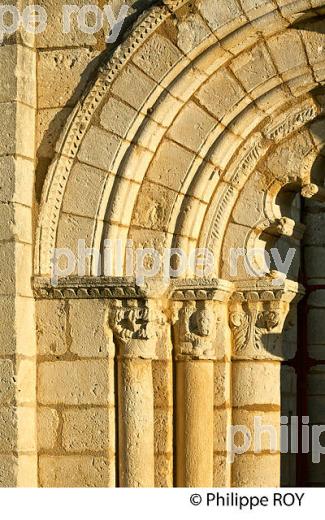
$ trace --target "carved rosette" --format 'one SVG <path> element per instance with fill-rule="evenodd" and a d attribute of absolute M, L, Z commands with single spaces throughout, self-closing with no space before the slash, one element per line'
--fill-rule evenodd
<path fill-rule="evenodd" d="M 140 300 L 127 300 L 125 301 L 117 300 L 113 302 L 110 315 L 110 325 L 113 331 L 114 336 L 119 344 L 119 356 L 123 358 L 156 359 L 156 346 L 159 328 L 164 322 L 164 315 L 156 309 L 153 302 L 147 301 L 144 303 Z"/>
<path fill-rule="evenodd" d="M 229 322 L 233 339 L 233 356 L 240 359 L 286 359 L 283 347 L 283 334 L 286 321 L 290 309 L 290 305 L 298 302 L 303 291 L 298 284 L 291 282 L 285 282 L 281 286 L 273 284 L 272 279 L 267 279 L 238 286 L 231 299 L 229 309 Z"/>

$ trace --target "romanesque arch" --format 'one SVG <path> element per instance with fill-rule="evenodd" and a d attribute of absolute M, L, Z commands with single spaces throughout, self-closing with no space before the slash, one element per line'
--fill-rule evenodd
<path fill-rule="evenodd" d="M 295 399 L 295 374 L 292 366 L 281 367 L 281 362 L 295 358 L 297 343 L 295 323 L 296 305 L 304 291 L 299 279 L 299 264 L 294 264 L 286 282 L 269 277 L 251 278 L 241 265 L 236 275 L 230 273 L 229 256 L 231 248 L 269 247 L 279 242 L 300 252 L 305 229 L 293 200 L 300 196 L 317 205 L 324 203 L 323 153 L 324 143 L 324 65 L 323 38 L 312 24 L 324 2 L 251 1 L 166 0 L 143 14 L 114 52 L 107 53 L 94 80 L 67 121 L 44 185 L 35 248 L 35 289 L 39 339 L 38 398 L 42 420 L 60 424 L 60 433 L 39 450 L 40 485 L 80 484 L 79 477 L 68 477 L 69 468 L 81 468 L 83 485 L 160 486 L 259 486 L 280 484 L 280 453 L 245 453 L 230 463 L 226 435 L 228 424 L 250 425 L 257 411 L 267 424 L 280 425 L 281 393 Z M 215 270 L 208 278 L 194 277 L 189 271 L 167 284 L 155 279 L 139 287 L 125 270 L 113 271 L 110 278 L 98 276 L 98 257 L 90 255 L 84 277 L 75 272 L 54 286 L 49 281 L 53 248 L 69 248 L 75 255 L 80 238 L 93 250 L 103 251 L 105 240 L 121 239 L 123 259 L 131 242 L 133 248 L 182 248 L 188 256 L 196 248 L 207 248 L 215 254 Z M 106 440 L 95 446 L 91 424 L 99 425 Z M 295 469 L 281 480 L 293 484 Z"/>

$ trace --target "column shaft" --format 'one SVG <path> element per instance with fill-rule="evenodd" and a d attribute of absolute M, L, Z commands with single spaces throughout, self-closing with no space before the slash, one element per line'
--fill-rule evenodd
<path fill-rule="evenodd" d="M 119 359 L 118 365 L 119 369 L 119 443 L 120 487 L 154 487 L 154 412 L 153 395 L 152 364 L 151 360 L 135 359 Z"/>
<path fill-rule="evenodd" d="M 177 487 L 213 487 L 213 416 L 214 394 L 214 370 L 213 361 L 207 360 L 178 360 L 176 364 L 176 401 L 177 417 L 176 421 L 177 439 Z"/>

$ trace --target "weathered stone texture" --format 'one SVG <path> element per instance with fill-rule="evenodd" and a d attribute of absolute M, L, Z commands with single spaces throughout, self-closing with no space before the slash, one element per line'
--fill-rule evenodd
<path fill-rule="evenodd" d="M 268 433 L 263 433 L 261 453 L 253 453 L 252 447 L 230 464 L 227 434 L 231 425 L 243 425 L 252 431 L 256 416 L 275 430 L 278 441 L 281 414 L 290 417 L 300 411 L 303 398 L 313 425 L 325 421 L 325 335 L 324 170 L 325 166 L 324 21 L 322 0 L 258 0 L 126 1 L 130 8 L 120 39 L 113 45 L 107 44 L 108 22 L 90 35 L 80 30 L 75 12 L 71 17 L 71 31 L 62 31 L 64 0 L 39 0 L 49 16 L 46 31 L 35 36 L 20 30 L 0 44 L 0 339 L 0 486 L 82 487 L 261 486 L 296 485 L 296 458 L 268 452 Z M 215 255 L 210 273 L 194 273 L 191 264 L 171 282 L 135 283 L 125 263 L 132 248 L 153 248 L 161 255 L 168 248 L 181 248 L 188 256 L 203 247 Z M 88 249 L 84 265 L 74 265 L 71 273 L 55 287 L 49 282 L 56 247 L 80 255 L 80 239 Z M 283 258 L 291 247 L 296 252 L 284 284 L 274 257 L 268 273 L 257 272 L 275 247 Z M 106 239 L 120 240 L 120 250 L 110 259 L 111 274 L 119 279 L 106 279 L 100 271 Z M 248 264 L 240 252 L 236 269 L 231 263 L 232 250 L 261 250 Z M 324 472 L 321 465 L 310 469 L 307 484 L 325 485 Z M 108 1 L 116 16 L 124 1 Z M 308 295 L 296 310 L 303 291 L 297 280 L 304 282 Z M 89 0 L 93 7 L 103 8 L 103 1 Z M 75 1 L 75 8 L 85 7 L 85 2 Z M 147 257 L 142 268 L 153 267 Z"/>

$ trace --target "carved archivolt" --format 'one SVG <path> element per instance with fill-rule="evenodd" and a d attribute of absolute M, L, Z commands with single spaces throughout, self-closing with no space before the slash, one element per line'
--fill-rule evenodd
<path fill-rule="evenodd" d="M 187 15 L 187 10 L 177 11 L 188 4 L 190 8 L 188 12 L 192 15 L 201 2 L 179 1 L 166 0 L 161 6 L 150 8 L 131 30 L 123 43 L 111 54 L 106 55 L 96 80 L 70 117 L 57 148 L 57 156 L 47 176 L 43 194 L 37 237 L 35 265 L 37 274 L 49 275 L 51 253 L 56 244 L 61 209 L 70 172 L 84 137 L 94 120 L 95 111 L 108 99 L 113 82 L 119 77 L 125 66 L 133 60 L 142 45 L 151 37 L 156 30 L 168 22 L 177 27 L 178 15 L 183 22 Z M 284 114 L 283 118 L 268 124 L 268 116 L 266 112 L 259 121 L 260 125 L 259 131 L 243 138 L 233 154 L 237 161 L 230 158 L 228 165 L 220 173 L 220 187 L 218 175 L 209 184 L 210 199 L 206 202 L 208 210 L 202 215 L 201 232 L 198 223 L 196 236 L 192 237 L 192 243 L 196 242 L 217 252 L 221 250 L 221 244 L 232 208 L 236 201 L 240 190 L 268 148 L 313 119 L 320 112 L 320 108 L 310 100 L 302 100 L 293 98 L 297 106 L 289 109 L 286 114 L 280 107 L 279 112 Z M 181 51 L 181 58 L 175 70 L 163 87 L 157 83 L 154 97 L 157 102 L 157 110 L 164 106 L 167 91 L 173 92 L 178 80 L 189 76 L 189 72 L 196 73 L 199 78 L 195 87 L 194 83 L 191 92 L 207 79 L 209 73 L 202 69 L 201 57 L 207 58 L 207 53 L 218 47 L 218 31 L 208 30 L 206 39 L 199 42 L 189 55 Z M 200 180 L 201 166 L 204 161 L 215 166 L 210 160 L 210 151 L 206 142 L 193 164 L 189 176 L 184 179 L 184 188 L 166 215 L 170 214 L 169 220 L 165 222 L 169 234 L 168 240 L 172 241 L 175 234 L 182 237 L 182 229 L 178 229 L 178 216 L 182 209 L 182 204 L 186 197 L 191 197 L 194 184 Z M 185 105 L 187 101 L 185 92 L 179 92 L 178 108 L 166 109 L 171 115 L 171 121 Z M 145 127 L 152 115 L 139 107 L 138 125 Z M 95 230 L 90 246 L 95 247 L 101 242 L 101 226 L 94 226 Z M 234 111 L 233 120 L 243 128 L 246 115 L 244 108 L 240 114 Z M 130 154 L 130 147 L 119 152 L 116 170 Z M 184 230 L 190 220 L 195 220 L 195 209 L 184 213 Z M 131 148 L 141 165 L 143 149 L 135 144 Z M 212 132 L 208 140 L 211 145 L 220 137 L 220 127 Z M 220 37 L 221 41 L 233 32 L 233 25 L 229 24 Z M 117 202 L 120 207 L 124 207 L 127 199 L 122 197 Z M 237 31 L 246 27 L 252 30 L 250 23 L 243 22 L 243 26 L 234 30 Z M 250 21 L 259 16 L 258 12 L 250 11 Z M 105 199 L 98 201 L 98 207 L 105 207 Z M 146 171 L 144 166 L 139 184 L 143 181 Z M 270 2 L 269 13 L 276 9 L 275 5 Z M 136 206 L 130 209 L 130 223 L 132 216 L 132 210 L 137 211 Z M 263 26 L 263 15 L 259 20 L 259 27 Z M 156 147 L 154 154 L 160 145 L 158 141 Z M 115 180 L 118 188 L 119 176 Z M 213 71 L 217 70 L 217 64 Z"/>

